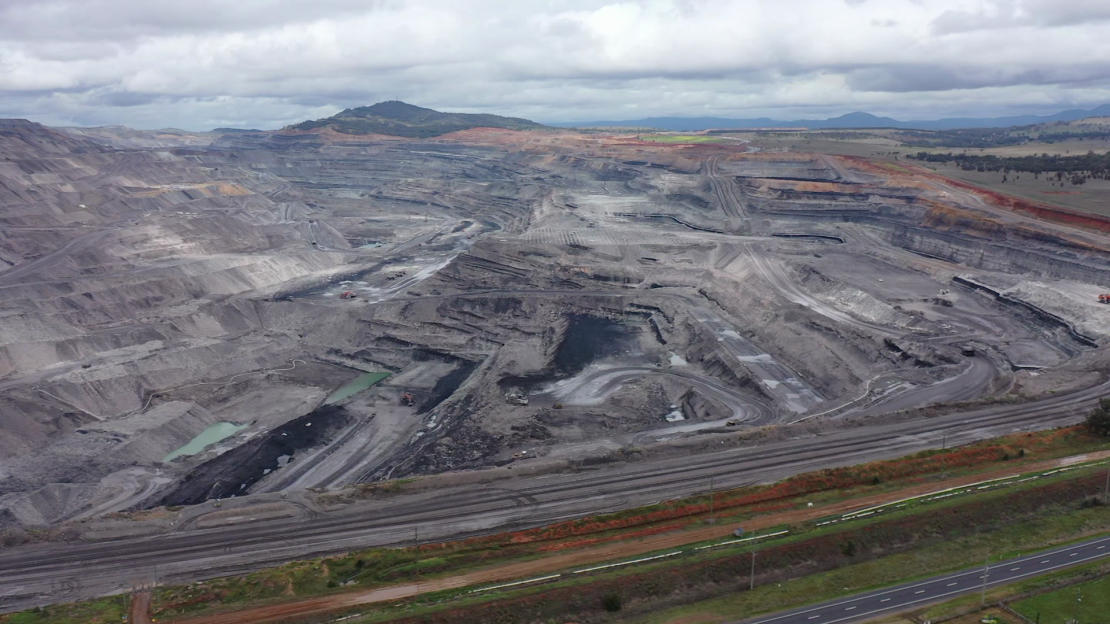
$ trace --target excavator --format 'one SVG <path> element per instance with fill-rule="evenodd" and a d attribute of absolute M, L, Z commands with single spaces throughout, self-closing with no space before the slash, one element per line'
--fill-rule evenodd
<path fill-rule="evenodd" d="M 411 407 L 415 405 L 415 398 L 411 392 L 405 392 L 400 395 L 400 401 L 402 405 Z"/>

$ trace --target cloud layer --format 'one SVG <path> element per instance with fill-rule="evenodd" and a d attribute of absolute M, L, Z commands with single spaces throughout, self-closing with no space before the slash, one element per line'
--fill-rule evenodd
<path fill-rule="evenodd" d="M 0 7 L 0 117 L 24 117 L 56 125 L 122 124 L 142 128 L 173 126 L 199 130 L 222 126 L 273 128 L 390 98 L 458 112 L 493 112 L 548 121 L 635 118 L 654 115 L 820 117 L 858 110 L 904 118 L 1045 112 L 1110 103 L 1110 5 L 1104 0 L 702 0 L 312 0 L 196 0 L 170 3 L 145 0 L 5 0 Z"/>

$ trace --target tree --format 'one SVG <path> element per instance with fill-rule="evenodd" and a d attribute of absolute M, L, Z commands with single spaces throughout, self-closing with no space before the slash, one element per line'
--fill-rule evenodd
<path fill-rule="evenodd" d="M 1099 401 L 1099 406 L 1090 413 L 1086 421 L 1089 431 L 1094 434 L 1107 437 L 1110 437 L 1110 398 L 1104 398 Z"/>

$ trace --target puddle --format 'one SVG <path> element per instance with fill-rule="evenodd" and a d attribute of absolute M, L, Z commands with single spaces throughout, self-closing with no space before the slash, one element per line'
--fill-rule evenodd
<path fill-rule="evenodd" d="M 388 377 L 391 373 L 386 372 L 372 372 L 365 373 L 336 391 L 326 399 L 324 405 L 331 405 L 369 388 Z"/>
<path fill-rule="evenodd" d="M 228 422 L 220 422 L 210 426 L 194 438 L 187 444 L 168 454 L 162 459 L 162 463 L 167 463 L 179 457 L 196 455 L 209 446 L 217 443 L 231 436 L 248 427 L 250 425 L 238 425 Z"/>

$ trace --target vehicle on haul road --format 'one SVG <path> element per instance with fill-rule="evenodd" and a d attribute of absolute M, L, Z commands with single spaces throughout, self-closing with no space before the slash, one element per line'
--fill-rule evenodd
<path fill-rule="evenodd" d="M 353 291 L 345 291 L 340 295 L 341 299 L 353 299 L 357 297 L 357 294 Z"/>
<path fill-rule="evenodd" d="M 1098 299 L 1099 303 L 1104 304 L 1110 304 L 1110 294 L 1099 294 Z"/>

